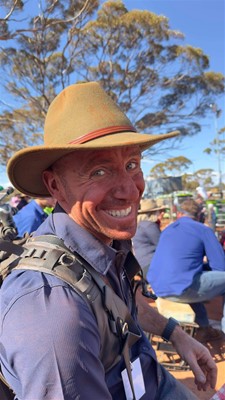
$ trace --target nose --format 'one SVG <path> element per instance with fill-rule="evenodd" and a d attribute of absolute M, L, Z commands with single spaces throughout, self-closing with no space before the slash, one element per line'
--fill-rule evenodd
<path fill-rule="evenodd" d="M 130 176 L 130 174 L 126 172 L 122 173 L 124 174 L 120 174 L 120 176 L 115 179 L 113 187 L 113 194 L 115 198 L 122 199 L 131 201 L 135 201 L 139 199 L 142 194 L 144 190 L 144 181 L 143 176 L 142 174 L 138 174 L 138 176 Z"/>

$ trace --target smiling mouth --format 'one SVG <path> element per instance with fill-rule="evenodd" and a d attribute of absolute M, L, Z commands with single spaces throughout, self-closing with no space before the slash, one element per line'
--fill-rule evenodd
<path fill-rule="evenodd" d="M 127 208 L 122 210 L 106 210 L 106 213 L 113 217 L 118 217 L 116 218 L 124 217 L 128 216 L 131 212 L 132 208 L 130 207 Z"/>

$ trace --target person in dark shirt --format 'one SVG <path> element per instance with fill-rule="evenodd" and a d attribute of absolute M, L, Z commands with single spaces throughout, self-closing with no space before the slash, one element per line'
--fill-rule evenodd
<path fill-rule="evenodd" d="M 128 359 L 131 363 L 133 381 L 139 380 L 133 391 L 132 398 L 147 400 L 166 400 L 170 399 L 196 400 L 196 396 L 178 381 L 157 362 L 155 352 L 143 331 L 164 336 L 171 341 L 182 358 L 186 360 L 192 368 L 198 388 L 205 390 L 208 386 L 215 387 L 217 372 L 216 365 L 207 349 L 183 331 L 175 321 L 166 319 L 149 306 L 139 289 L 136 293 L 136 308 L 131 284 L 125 272 L 125 262 L 131 251 L 131 240 L 136 231 L 138 206 L 144 190 L 144 180 L 141 168 L 141 155 L 144 150 L 161 140 L 175 137 L 178 132 L 162 135 L 138 134 L 130 121 L 96 81 L 68 86 L 53 100 L 46 117 L 44 132 L 44 144 L 18 151 L 8 163 L 8 174 L 14 186 L 20 191 L 32 197 L 53 197 L 58 201 L 55 209 L 38 229 L 33 236 L 52 234 L 60 238 L 71 251 L 79 254 L 115 292 L 128 308 L 140 336 L 127 354 Z M 72 400 L 76 399 L 123 400 L 131 397 L 132 386 L 127 378 L 127 368 L 122 356 L 110 370 L 105 371 L 100 355 L 102 350 L 99 328 L 95 317 L 86 301 L 66 283 L 55 276 L 31 270 L 14 270 L 3 282 L 1 293 L 1 341 L 0 354 L 3 373 L 15 392 L 18 400 Z"/>
<path fill-rule="evenodd" d="M 138 224 L 136 233 L 132 240 L 133 245 L 134 253 L 142 269 L 144 278 L 146 278 L 147 271 L 150 266 L 152 258 L 156 249 L 159 239 L 161 231 L 160 227 L 161 221 L 165 212 L 167 207 L 163 204 L 159 205 L 156 200 L 152 199 L 142 199 L 140 203 L 140 207 L 138 211 L 138 216 L 137 220 Z"/>

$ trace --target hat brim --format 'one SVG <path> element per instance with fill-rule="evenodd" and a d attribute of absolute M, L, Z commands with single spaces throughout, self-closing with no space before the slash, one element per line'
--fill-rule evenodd
<path fill-rule="evenodd" d="M 77 150 L 81 151 L 99 149 L 139 145 L 141 151 L 143 151 L 157 143 L 163 140 L 175 137 L 179 134 L 179 131 L 175 131 L 167 134 L 156 135 L 127 132 L 111 134 L 105 136 L 82 144 L 68 145 L 57 147 L 52 147 L 43 145 L 26 148 L 18 151 L 9 161 L 7 167 L 8 176 L 13 186 L 26 195 L 33 197 L 48 197 L 49 193 L 42 180 L 42 173 L 55 162 L 66 155 Z"/>
<path fill-rule="evenodd" d="M 168 208 L 167 206 L 161 206 L 163 207 L 152 208 L 154 209 L 142 210 L 138 210 L 138 214 L 144 214 L 157 211 L 162 211 Z"/>

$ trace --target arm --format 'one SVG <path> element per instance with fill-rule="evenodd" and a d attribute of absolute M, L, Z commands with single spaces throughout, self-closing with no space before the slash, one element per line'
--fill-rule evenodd
<path fill-rule="evenodd" d="M 180 357 L 187 362 L 192 370 L 195 377 L 195 382 L 199 390 L 206 390 L 208 386 L 215 388 L 217 376 L 217 368 L 207 348 L 183 331 L 181 327 L 177 326 L 173 332 L 170 339 Z M 136 298 L 138 309 L 138 319 L 143 330 L 159 336 L 161 335 L 166 325 L 168 320 L 160 314 L 149 304 L 148 299 L 144 297 L 139 289 L 137 291 Z"/>
<path fill-rule="evenodd" d="M 215 234 L 211 229 L 207 227 L 207 229 L 205 229 L 204 242 L 205 250 L 208 262 L 212 270 L 225 271 L 225 256 L 224 251 Z"/>
<path fill-rule="evenodd" d="M 55 278 L 47 278 L 46 274 L 43 279 L 43 286 L 39 285 L 37 290 L 34 285 L 30 290 L 31 280 L 36 278 L 33 272 L 27 272 L 23 274 L 27 277 L 28 285 L 24 293 L 20 295 L 8 311 L 4 319 L 3 330 L 1 338 L 3 346 L 6 350 L 7 358 L 4 362 L 8 370 L 4 369 L 5 377 L 12 386 L 19 398 L 28 399 L 50 400 L 54 399 L 65 400 L 96 398 L 100 400 L 110 400 L 111 396 L 105 383 L 105 372 L 99 358 L 100 344 L 100 339 L 95 318 L 83 299 L 72 290 Z"/>
<path fill-rule="evenodd" d="M 148 232 L 149 244 L 156 247 L 159 241 L 160 236 L 161 232 L 159 227 L 157 223 L 150 222 L 148 228 Z"/>

